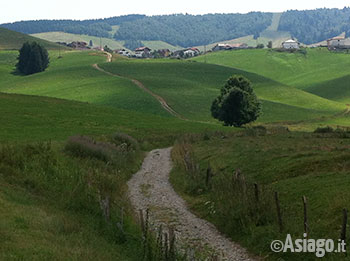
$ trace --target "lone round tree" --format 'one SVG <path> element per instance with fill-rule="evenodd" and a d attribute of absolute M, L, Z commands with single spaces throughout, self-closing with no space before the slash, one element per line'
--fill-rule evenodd
<path fill-rule="evenodd" d="M 44 71 L 48 66 L 49 62 L 49 58 L 47 50 L 42 46 L 35 42 L 30 43 L 26 42 L 19 51 L 18 62 L 16 65 L 17 70 L 21 73 L 25 74 L 26 75 L 33 74 L 35 73 Z"/>
<path fill-rule="evenodd" d="M 248 79 L 243 76 L 237 75 L 232 75 L 227 81 L 225 85 L 221 88 L 221 92 L 219 96 L 214 100 L 212 104 L 211 109 L 212 116 L 220 121 L 223 121 L 225 126 L 232 126 L 239 127 L 245 124 L 256 120 L 260 114 L 261 108 L 261 104 L 257 98 L 252 88 L 251 83 Z"/>

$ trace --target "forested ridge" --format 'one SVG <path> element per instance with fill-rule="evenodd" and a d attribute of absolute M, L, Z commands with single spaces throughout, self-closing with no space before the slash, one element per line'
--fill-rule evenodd
<path fill-rule="evenodd" d="M 127 15 L 125 16 L 121 16 L 102 19 L 78 20 L 39 20 L 23 21 L 11 23 L 2 24 L 1 27 L 27 34 L 33 34 L 37 33 L 59 31 L 76 34 L 83 34 L 100 37 L 108 37 L 110 36 L 109 32 L 112 31 L 112 25 L 119 25 L 123 23 L 143 18 L 146 15 Z"/>
<path fill-rule="evenodd" d="M 255 39 L 272 23 L 272 13 L 254 12 L 244 14 L 217 14 L 195 15 L 181 14 L 149 16 L 135 14 L 101 19 L 81 20 L 48 20 L 26 21 L 4 24 L 0 26 L 16 31 L 29 34 L 56 31 L 61 31 L 69 33 L 90 35 L 100 37 L 107 37 L 125 41 L 128 46 L 133 46 L 141 41 L 150 40 L 148 41 L 156 40 L 163 41 L 173 45 L 187 47 L 192 46 L 203 45 L 232 39 L 249 35 L 254 35 Z M 316 43 L 338 35 L 344 32 L 350 37 L 350 8 L 336 9 L 323 9 L 301 11 L 293 10 L 287 11 L 282 14 L 278 28 L 279 31 L 286 31 L 303 43 L 307 44 Z M 114 35 L 111 27 L 118 24 L 119 28 Z"/>
<path fill-rule="evenodd" d="M 281 17 L 278 30 L 283 31 L 288 31 L 301 42 L 307 44 L 316 43 L 341 34 L 341 33 L 345 32 L 348 37 L 350 36 L 350 8 L 338 9 L 327 9 L 322 9 L 300 11 L 294 10 L 285 12 Z"/>
<path fill-rule="evenodd" d="M 132 15 L 102 19 L 78 21 L 70 20 L 50 20 L 24 21 L 0 25 L 3 27 L 16 31 L 29 34 L 54 31 L 61 31 L 69 33 L 84 34 L 101 37 L 111 37 L 112 25 L 118 25 L 121 27 L 113 37 L 118 40 L 125 40 L 128 42 L 134 42 L 137 40 L 159 40 L 167 42 L 171 44 L 183 46 L 202 45 L 218 41 L 225 40 L 252 34 L 257 35 L 264 30 L 271 24 L 272 14 L 270 13 L 253 12 L 246 14 L 218 14 L 196 15 L 182 15 L 184 14 L 152 16 L 148 17 L 143 15 Z"/>
<path fill-rule="evenodd" d="M 196 15 L 188 15 L 180 14 L 146 17 L 130 22 L 126 22 L 121 25 L 115 36 L 116 40 L 161 40 L 169 43 L 173 45 L 188 46 L 202 45 L 224 40 L 227 40 L 252 34 L 257 36 L 271 24 L 272 17 L 271 13 L 252 12 L 247 14 L 218 14 Z"/>

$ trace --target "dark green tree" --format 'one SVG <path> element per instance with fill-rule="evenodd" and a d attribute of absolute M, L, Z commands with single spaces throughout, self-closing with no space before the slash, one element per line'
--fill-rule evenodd
<path fill-rule="evenodd" d="M 214 100 L 212 104 L 211 109 L 212 116 L 220 121 L 223 121 L 225 126 L 232 126 L 239 127 L 245 124 L 256 120 L 260 114 L 261 110 L 261 104 L 257 98 L 252 88 L 251 83 L 248 79 L 243 76 L 239 75 L 232 75 L 227 81 L 225 85 L 221 88 L 221 92 L 219 96 Z"/>
<path fill-rule="evenodd" d="M 44 71 L 48 66 L 49 64 L 49 56 L 47 50 L 42 46 L 35 42 L 30 43 L 26 42 L 19 51 L 18 62 L 16 65 L 17 70 L 21 73 L 27 75 L 35 73 Z"/>

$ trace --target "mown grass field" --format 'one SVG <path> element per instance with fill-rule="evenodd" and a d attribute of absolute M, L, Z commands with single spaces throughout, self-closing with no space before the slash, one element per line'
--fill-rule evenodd
<path fill-rule="evenodd" d="M 29 76 L 22 76 L 12 74 L 16 60 L 17 52 L 10 52 L 0 53 L 0 59 L 4 56 L 5 63 L 0 62 L 0 74 L 2 78 L 0 89 L 1 92 L 26 94 L 31 95 L 39 95 L 72 100 L 110 106 L 123 109 L 146 112 L 164 116 L 170 115 L 162 109 L 160 105 L 156 100 L 139 89 L 130 81 L 121 78 L 113 77 L 98 71 L 92 67 L 92 64 L 105 61 L 106 57 L 102 54 L 94 52 L 73 52 L 62 53 L 63 58 L 58 59 L 58 52 L 50 52 L 50 65 L 46 72 Z"/>
<path fill-rule="evenodd" d="M 330 52 L 325 48 L 315 48 L 313 49 L 307 49 L 307 54 L 279 52 L 268 50 L 245 50 L 218 52 L 195 58 L 193 60 L 222 65 L 239 69 L 258 74 L 291 87 L 297 88 L 323 97 L 329 99 L 349 104 L 350 98 L 347 93 L 349 88 L 345 81 L 350 67 L 350 56 L 346 53 L 338 53 Z M 324 92 L 326 88 L 328 93 Z"/>
<path fill-rule="evenodd" d="M 164 97 L 168 102 L 170 106 L 184 116 L 192 120 L 213 121 L 210 112 L 210 107 L 213 100 L 218 94 L 221 87 L 229 77 L 234 74 L 242 74 L 252 81 L 256 93 L 263 103 L 263 116 L 257 121 L 262 122 L 280 122 L 308 120 L 324 116 L 328 116 L 345 110 L 346 106 L 343 104 L 325 99 L 296 88 L 285 85 L 254 73 L 228 67 L 195 62 L 171 60 L 131 60 L 127 61 L 118 61 L 111 63 L 101 65 L 102 68 L 113 73 L 137 79 L 154 92 Z"/>
<path fill-rule="evenodd" d="M 124 41 L 118 41 L 108 38 L 106 38 L 102 37 L 100 42 L 100 38 L 98 37 L 86 35 L 74 34 L 62 32 L 45 32 L 47 33 L 42 33 L 32 34 L 32 36 L 49 41 L 54 42 L 63 42 L 70 43 L 74 41 L 85 41 L 88 45 L 91 39 L 94 47 L 100 47 L 100 43 L 103 48 L 106 44 L 109 48 L 113 49 L 119 49 L 126 48 L 122 45 L 124 45 Z"/>
<path fill-rule="evenodd" d="M 94 47 L 100 47 L 100 38 L 94 36 L 74 34 L 62 32 L 47 32 L 43 33 L 32 34 L 32 36 L 48 41 L 55 42 L 64 42 L 69 43 L 75 41 L 83 41 L 89 44 L 91 39 Z M 101 44 L 103 48 L 106 44 L 109 48 L 113 49 L 128 49 L 124 47 L 125 41 L 118 41 L 113 39 L 113 36 L 119 27 L 120 26 L 114 26 L 113 30 L 111 33 L 111 38 L 107 38 L 101 37 Z M 183 48 L 179 46 L 174 46 L 165 42 L 161 41 L 141 41 L 143 45 L 148 47 L 153 50 L 164 49 L 168 49 L 172 51 L 178 50 Z"/>

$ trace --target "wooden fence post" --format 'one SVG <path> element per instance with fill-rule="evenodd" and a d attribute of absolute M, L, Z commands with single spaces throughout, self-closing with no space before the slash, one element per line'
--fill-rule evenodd
<path fill-rule="evenodd" d="M 255 195 L 255 199 L 258 204 L 259 201 L 259 191 L 258 186 L 255 182 L 254 185 L 254 189 Z"/>
<path fill-rule="evenodd" d="M 212 173 L 212 171 L 210 165 L 209 164 L 206 172 L 206 186 L 208 189 L 211 183 Z"/>
<path fill-rule="evenodd" d="M 144 236 L 145 227 L 144 224 L 143 210 L 141 209 L 139 209 L 140 221 L 141 229 Z"/>
<path fill-rule="evenodd" d="M 303 196 L 302 199 L 303 203 L 304 215 L 304 233 L 306 233 L 307 237 L 309 233 L 309 229 L 307 215 L 307 200 L 305 196 Z"/>
<path fill-rule="evenodd" d="M 142 260 L 144 260 L 146 256 L 146 243 L 145 238 L 146 240 L 145 235 L 145 227 L 143 214 L 143 210 L 141 209 L 139 209 L 140 221 L 141 228 L 142 232 L 142 248 L 143 246 Z"/>
<path fill-rule="evenodd" d="M 278 192 L 276 192 L 274 193 L 275 201 L 276 205 L 277 215 L 279 226 L 279 231 L 282 232 L 283 230 L 282 216 L 281 215 L 280 204 L 278 196 Z"/>
<path fill-rule="evenodd" d="M 168 260 L 168 234 L 166 233 L 164 233 L 164 249 L 163 247 L 164 251 L 164 259 L 167 260 Z"/>
<path fill-rule="evenodd" d="M 176 256 L 175 258 L 175 234 L 174 229 L 173 227 L 169 227 L 169 244 L 168 259 L 171 260 L 175 260 Z"/>

